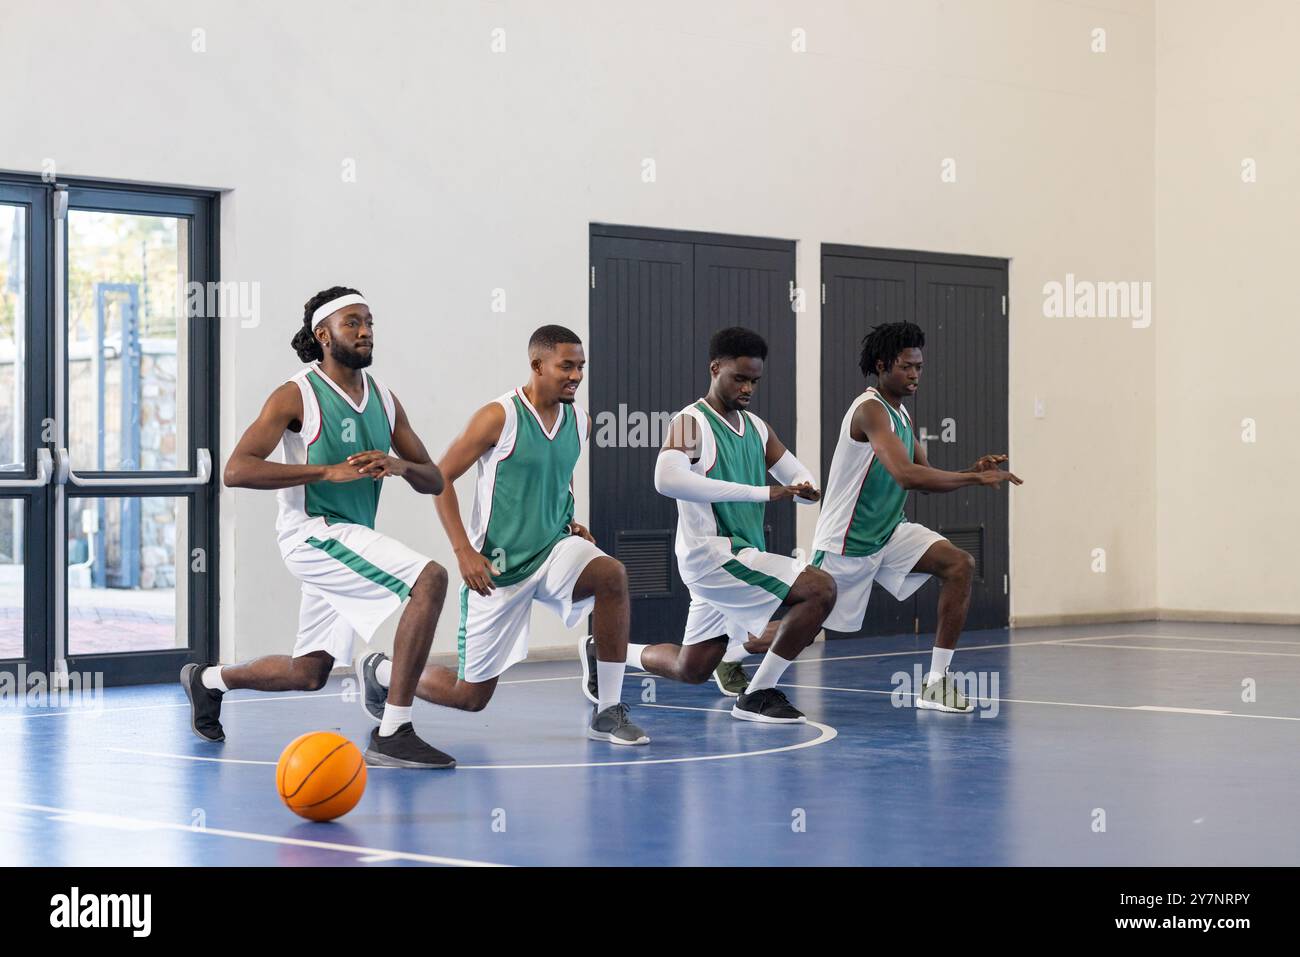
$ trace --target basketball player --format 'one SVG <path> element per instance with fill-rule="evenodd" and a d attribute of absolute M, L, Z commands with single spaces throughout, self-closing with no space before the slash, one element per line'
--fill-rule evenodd
<path fill-rule="evenodd" d="M 766 723 L 796 723 L 806 719 L 775 686 L 790 662 L 814 640 L 835 601 L 834 581 L 826 572 L 798 563 L 794 558 L 765 552 L 764 512 L 767 501 L 816 502 L 820 497 L 811 474 L 784 446 L 767 424 L 747 410 L 763 371 L 768 346 L 758 333 L 737 326 L 718 331 L 711 339 L 709 352 L 711 383 L 708 395 L 683 409 L 674 419 L 656 464 L 655 485 L 659 493 L 678 499 L 676 554 L 680 575 L 692 595 L 682 644 L 628 645 L 628 662 L 657 675 L 690 683 L 704 683 L 719 665 L 730 638 L 743 640 L 748 632 L 759 636 L 778 607 L 788 608 L 746 692 L 738 696 L 731 713 L 735 718 Z M 589 647 L 581 657 L 588 672 L 592 653 Z M 765 478 L 769 471 L 781 485 L 769 486 Z"/>
<path fill-rule="evenodd" d="M 970 712 L 974 707 L 958 690 L 947 672 L 969 607 L 974 561 L 972 556 L 929 528 L 905 520 L 903 508 L 908 490 L 947 492 L 974 485 L 995 487 L 1007 482 L 1023 484 L 1017 476 L 999 468 L 1007 455 L 983 455 L 971 468 L 957 473 L 929 467 L 924 443 L 916 443 L 909 413 L 901 401 L 916 394 L 922 367 L 923 330 L 911 322 L 897 322 L 874 327 L 863 341 L 859 364 L 864 377 L 875 375 L 878 383 L 857 397 L 844 416 L 826 487 L 826 495 L 815 531 L 813 564 L 833 575 L 838 587 L 838 601 L 824 626 L 835 631 L 854 632 L 862 627 L 873 579 L 900 601 L 909 597 L 932 575 L 941 580 L 936 638 L 916 707 L 954 713 Z"/>
<path fill-rule="evenodd" d="M 454 549 L 461 573 L 458 671 L 429 664 L 424 670 L 415 693 L 426 701 L 467 711 L 481 711 L 491 699 L 501 673 L 527 656 L 531 610 L 535 602 L 552 610 L 571 628 L 594 610 L 593 712 L 587 736 L 616 745 L 646 745 L 650 738 L 629 719 L 629 707 L 621 702 L 629 619 L 626 571 L 621 563 L 599 550 L 587 529 L 573 520 L 572 474 L 592 431 L 589 416 L 574 400 L 587 364 L 580 338 L 564 326 L 546 325 L 533 332 L 528 347 L 531 372 L 529 382 L 480 408 L 438 463 L 449 484 L 436 501 L 436 509 Z M 376 718 L 383 698 L 385 656 L 371 653 L 357 667 L 365 682 L 365 700 Z M 476 492 L 468 531 L 463 523 L 453 481 L 476 465 Z"/>
<path fill-rule="evenodd" d="M 388 615 L 406 602 L 396 633 L 391 684 L 365 754 L 368 764 L 413 768 L 450 768 L 455 761 L 414 734 L 411 713 L 416 682 L 428 655 L 445 596 L 448 575 L 441 566 L 373 528 L 383 478 L 400 476 L 419 493 L 438 495 L 445 483 L 395 396 L 366 372 L 374 352 L 373 316 L 365 300 L 355 289 L 333 286 L 307 301 L 302 325 L 291 342 L 300 359 L 309 364 L 274 391 L 234 449 L 223 473 L 226 486 L 278 490 L 277 542 L 286 565 L 302 586 L 298 637 L 291 655 L 271 655 L 238 665 L 184 666 L 180 681 L 191 703 L 193 731 L 205 741 L 225 740 L 219 717 L 223 693 L 234 688 L 265 691 L 320 690 L 336 661 L 349 662 L 357 634 L 367 643 Z M 266 461 L 277 445 L 283 447 L 284 463 Z"/>

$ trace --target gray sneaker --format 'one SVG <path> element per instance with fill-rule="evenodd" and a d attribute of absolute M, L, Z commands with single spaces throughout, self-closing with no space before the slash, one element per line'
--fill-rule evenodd
<path fill-rule="evenodd" d="M 945 673 L 942 677 L 924 684 L 922 691 L 915 699 L 915 707 L 919 709 L 927 709 L 950 713 L 971 713 L 974 709 L 974 705 L 959 691 L 950 673 Z"/>
<path fill-rule="evenodd" d="M 593 707 L 593 718 L 587 733 L 589 738 L 604 741 L 618 745 L 644 745 L 649 743 L 650 739 L 642 730 L 628 720 L 629 709 L 627 705 L 620 703 L 597 713 Z"/>
<path fill-rule="evenodd" d="M 374 652 L 359 657 L 354 666 L 356 674 L 362 685 L 361 704 L 367 715 L 377 721 L 382 721 L 387 697 L 388 689 L 379 683 L 375 670 L 383 660 L 388 660 L 385 654 Z"/>

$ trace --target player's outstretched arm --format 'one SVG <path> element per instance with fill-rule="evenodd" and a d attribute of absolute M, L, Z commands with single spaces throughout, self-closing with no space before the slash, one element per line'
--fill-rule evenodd
<path fill-rule="evenodd" d="M 390 456 L 376 450 L 363 452 L 349 457 L 348 461 L 359 468 L 362 474 L 378 479 L 393 476 L 403 477 L 418 492 L 437 495 L 442 492 L 444 485 L 443 476 L 428 454 L 424 445 L 411 426 L 403 407 L 394 394 L 395 422 L 390 443 L 397 456 Z"/>
<path fill-rule="evenodd" d="M 295 422 L 301 423 L 303 413 L 301 394 L 296 384 L 290 382 L 282 385 L 271 394 L 258 417 L 243 434 L 227 461 L 223 474 L 225 486 L 270 490 L 292 487 L 320 481 L 341 482 L 352 481 L 362 477 L 357 467 L 345 462 L 333 465 L 289 464 L 267 461 L 267 457 L 277 448 L 284 432 Z"/>
<path fill-rule="evenodd" d="M 666 496 L 680 500 L 700 503 L 733 501 L 748 502 L 764 502 L 789 498 L 798 493 L 798 489 L 786 486 L 757 486 L 706 478 L 691 471 L 690 466 L 700 458 L 699 427 L 694 418 L 688 415 L 680 415 L 673 421 L 656 462 L 654 481 L 656 490 Z"/>
<path fill-rule="evenodd" d="M 781 442 L 772 428 L 768 423 L 768 436 L 765 449 L 766 465 L 771 475 L 784 486 L 798 489 L 794 499 L 800 504 L 813 504 L 821 499 L 821 491 L 817 488 L 814 476 Z"/>
<path fill-rule="evenodd" d="M 453 548 L 462 578 L 469 588 L 482 595 L 488 595 L 495 587 L 492 578 L 496 571 L 489 560 L 473 547 L 463 523 L 454 482 L 499 440 L 505 424 L 505 412 L 499 403 L 494 402 L 479 409 L 473 416 L 463 432 L 455 438 L 436 465 L 445 481 L 444 491 L 435 498 L 435 509 Z"/>
<path fill-rule="evenodd" d="M 974 485 L 994 486 L 1008 481 L 1021 485 L 1021 480 L 1011 473 L 995 469 L 981 471 L 953 472 L 937 469 L 909 458 L 906 448 L 890 427 L 887 413 L 878 402 L 868 401 L 861 404 L 855 413 L 851 426 L 851 436 L 859 441 L 870 441 L 876 456 L 898 484 L 905 489 L 933 492 L 946 492 Z M 923 443 L 916 443 L 917 450 L 923 449 Z M 919 458 L 924 460 L 924 452 L 920 452 Z"/>

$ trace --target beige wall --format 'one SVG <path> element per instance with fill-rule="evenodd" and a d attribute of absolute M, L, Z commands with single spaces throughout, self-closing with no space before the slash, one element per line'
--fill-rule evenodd
<path fill-rule="evenodd" d="M 1161 2 L 1158 7 L 1156 200 L 1161 298 L 1156 373 L 1158 599 L 1162 608 L 1181 613 L 1223 612 L 1241 620 L 1260 615 L 1300 623 L 1300 579 L 1293 550 L 1300 535 L 1300 507 L 1295 476 L 1300 473 L 1300 392 L 1296 371 L 1300 334 L 1293 280 L 1300 248 L 1300 78 L 1295 52 L 1300 41 L 1300 6 L 1278 0 L 1232 6 L 1206 2 Z M 1255 420 L 1255 442 L 1243 441 L 1245 419 Z M 1242 181 L 1245 160 L 1255 162 L 1255 182 Z"/>
<path fill-rule="evenodd" d="M 1011 455 L 1027 484 L 1011 493 L 1013 613 L 1019 618 L 1090 613 L 1131 614 L 1156 606 L 1156 343 L 1163 323 L 1141 331 L 1120 320 L 1044 319 L 1041 288 L 1049 279 L 1150 280 L 1155 276 L 1155 20 L 1152 2 L 1105 6 L 1057 2 L 763 2 L 239 3 L 137 2 L 126 8 L 65 2 L 56 31 L 37 2 L 7 2 L 0 46 L 5 62 L 32 79 L 5 107 L 0 168 L 36 171 L 51 156 L 64 174 L 222 187 L 223 278 L 261 283 L 262 324 L 224 328 L 222 379 L 223 449 L 228 450 L 270 390 L 298 366 L 288 344 L 309 293 L 338 281 L 363 288 L 377 312 L 378 365 L 436 455 L 477 405 L 523 380 L 525 336 L 542 321 L 587 329 L 587 224 L 595 221 L 752 234 L 798 240 L 800 285 L 816 290 L 822 241 L 1011 257 Z M 271 494 L 223 492 L 223 659 L 287 649 L 296 623 L 297 589 L 275 552 Z M 429 503 L 397 484 L 386 490 L 378 524 L 447 564 L 453 561 Z M 817 463 L 818 296 L 799 321 L 799 454 Z M 544 611 L 535 617 L 537 644 L 568 644 L 570 638 Z M 1277 178 L 1293 140 L 1256 146 Z M 1270 440 L 1280 444 L 1284 423 L 1257 401 Z M 1201 443 L 1190 429 L 1176 440 L 1199 467 Z M 454 614 L 440 628 L 437 651 L 454 647 Z M 507 289 L 508 313 L 489 311 L 495 287 Z M 940 182 L 940 162 L 956 158 L 958 182 Z M 1107 573 L 1090 571 L 1092 549 L 1107 549 Z M 642 158 L 657 161 L 657 183 L 641 182 Z M 1106 29 L 1107 52 L 1089 51 L 1094 27 Z M 800 543 L 811 539 L 813 510 L 801 510 Z M 506 53 L 489 52 L 494 27 L 505 28 Z M 1228 446 L 1238 410 L 1220 410 Z M 191 51 L 193 29 L 205 29 L 207 52 Z M 343 159 L 356 160 L 357 182 L 342 182 Z M 793 30 L 806 30 L 807 53 L 792 51 Z M 576 493 L 584 516 L 587 478 L 580 469 Z M 1186 520 L 1165 507 L 1163 531 Z M 1034 398 L 1046 401 L 1046 418 L 1033 418 Z M 1283 361 L 1265 342 L 1261 362 Z M 1160 596 L 1191 602 L 1163 584 Z M 1185 269 L 1201 271 L 1189 248 Z"/>

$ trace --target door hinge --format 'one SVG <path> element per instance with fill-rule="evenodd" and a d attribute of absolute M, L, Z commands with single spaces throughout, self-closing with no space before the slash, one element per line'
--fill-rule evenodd
<path fill-rule="evenodd" d="M 590 288 L 594 290 L 596 287 L 596 280 L 595 267 L 591 265 L 590 270 Z"/>
<path fill-rule="evenodd" d="M 55 221 L 61 221 L 66 219 L 68 204 L 68 196 L 67 187 L 56 185 L 52 195 L 52 204 L 51 208 L 52 218 Z"/>
<path fill-rule="evenodd" d="M 1004 595 L 1009 594 L 1009 575 L 1004 573 Z"/>
<path fill-rule="evenodd" d="M 1006 295 L 1001 296 L 1002 311 L 1002 315 L 1007 316 L 1007 299 Z"/>
<path fill-rule="evenodd" d="M 795 299 L 795 285 L 793 280 L 789 280 L 789 291 L 788 300 L 793 303 Z"/>
<path fill-rule="evenodd" d="M 824 305 L 826 304 L 826 286 L 824 282 L 821 285 L 821 304 Z"/>
<path fill-rule="evenodd" d="M 919 635 L 919 616 L 914 619 L 914 633 Z"/>

